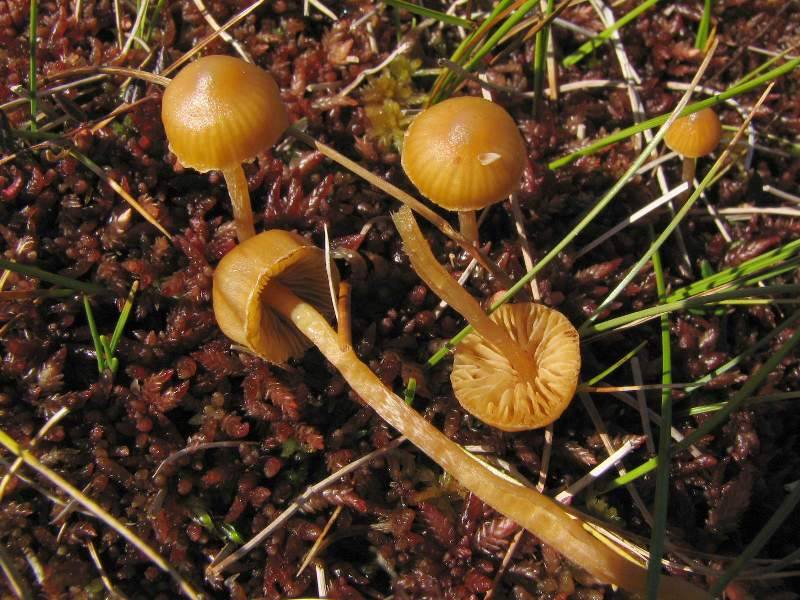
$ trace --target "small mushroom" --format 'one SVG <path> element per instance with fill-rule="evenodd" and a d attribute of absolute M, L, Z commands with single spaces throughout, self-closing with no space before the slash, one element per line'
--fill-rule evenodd
<path fill-rule="evenodd" d="M 568 320 L 556 310 L 532 302 L 502 306 L 490 316 L 486 315 L 477 301 L 453 280 L 447 272 L 435 259 L 411 212 L 403 207 L 393 217 L 415 271 L 436 294 L 464 316 L 474 329 L 457 347 L 451 377 L 454 393 L 464 409 L 488 424 L 506 431 L 517 431 L 544 426 L 556 420 L 570 403 L 576 388 L 581 364 L 578 333 Z"/>
<path fill-rule="evenodd" d="M 237 235 L 240 242 L 255 235 L 254 223 L 246 177 L 241 165 L 274 144 L 289 126 L 287 113 L 277 84 L 269 73 L 242 60 L 227 56 L 216 55 L 200 58 L 183 69 L 168 85 L 163 95 L 162 119 L 171 150 L 183 165 L 201 172 L 220 170 L 224 176 L 232 203 Z"/>
<path fill-rule="evenodd" d="M 223 333 L 271 362 L 284 362 L 288 357 L 301 355 L 304 349 L 313 344 L 341 374 L 356 393 L 384 419 L 464 486 L 496 510 L 512 519 L 597 578 L 638 593 L 644 593 L 647 577 L 645 570 L 608 547 L 585 529 L 585 523 L 549 498 L 492 470 L 443 434 L 392 391 L 357 357 L 350 344 L 343 344 L 325 316 L 332 311 L 332 291 L 327 282 L 324 253 L 296 234 L 273 230 L 259 234 L 238 245 L 221 260 L 214 274 L 213 289 L 213 308 Z M 662 598 L 705 599 L 709 596 L 686 581 L 662 576 Z M 330 266 L 334 293 L 337 281 L 334 265 Z M 224 559 L 214 567 L 218 573 L 228 564 Z"/>
<path fill-rule="evenodd" d="M 663 139 L 668 148 L 683 156 L 682 180 L 688 184 L 688 189 L 683 197 L 687 197 L 692 187 L 695 175 L 697 158 L 708 155 L 718 146 L 722 132 L 721 123 L 715 111 L 708 107 L 689 115 L 678 118 L 669 129 Z"/>
<path fill-rule="evenodd" d="M 474 97 L 459 97 L 446 100 L 427 109 L 418 115 L 407 130 L 403 143 L 402 166 L 409 178 L 422 194 L 438 205 L 449 210 L 458 211 L 462 234 L 475 243 L 478 237 L 475 212 L 507 197 L 518 187 L 526 161 L 526 147 L 513 118 L 502 107 L 485 99 Z"/>

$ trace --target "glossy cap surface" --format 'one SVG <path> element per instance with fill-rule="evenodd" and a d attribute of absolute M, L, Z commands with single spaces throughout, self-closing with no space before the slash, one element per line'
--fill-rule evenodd
<path fill-rule="evenodd" d="M 710 153 L 718 146 L 722 131 L 720 121 L 715 111 L 710 108 L 705 108 L 699 111 L 677 119 L 669 129 L 664 138 L 664 142 L 670 149 L 687 158 L 696 158 L 704 156 Z"/>
<path fill-rule="evenodd" d="M 450 210 L 478 210 L 505 198 L 519 186 L 527 155 L 525 145 L 515 122 L 505 109 L 489 101 L 474 97 L 460 97 L 446 100 L 427 109 L 418 115 L 407 130 L 403 145 L 402 164 L 408 177 L 421 193 L 435 203 Z"/>
<path fill-rule="evenodd" d="M 240 59 L 228 56 L 213 55 L 200 58 L 181 70 L 164 91 L 162 106 L 162 119 L 171 150 L 183 165 L 202 172 L 214 169 L 224 170 L 252 159 L 260 152 L 274 145 L 289 125 L 287 113 L 276 82 L 269 73 Z"/>
<path fill-rule="evenodd" d="M 223 257 L 214 273 L 212 298 L 215 317 L 225 335 L 271 362 L 279 364 L 285 363 L 290 357 L 299 357 L 312 345 L 298 329 L 269 306 L 268 301 L 271 282 L 279 282 L 300 298 L 312 305 L 328 319 L 334 314 L 323 251 L 296 234 L 280 230 L 271 230 L 259 234 L 239 244 Z M 332 263 L 331 268 L 335 287 L 338 287 L 338 272 Z"/>
<path fill-rule="evenodd" d="M 491 315 L 492 320 L 503 326 L 509 334 L 533 359 L 533 377 L 523 378 L 511 363 L 475 333 L 468 335 L 456 349 L 451 381 L 456 398 L 466 410 L 488 424 L 506 431 L 518 431 L 546 426 L 556 420 L 570 403 L 577 385 L 581 363 L 578 333 L 565 316 L 555 310 L 539 304 L 523 303 L 502 306 Z"/>

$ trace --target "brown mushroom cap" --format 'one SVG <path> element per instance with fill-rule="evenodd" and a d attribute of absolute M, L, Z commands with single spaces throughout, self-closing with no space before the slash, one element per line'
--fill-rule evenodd
<path fill-rule="evenodd" d="M 307 338 L 292 324 L 270 307 L 267 302 L 271 282 L 277 281 L 329 318 L 333 315 L 333 309 L 323 251 L 296 234 L 280 230 L 271 230 L 257 235 L 234 247 L 220 262 L 214 273 L 212 294 L 214 312 L 221 330 L 230 338 L 274 363 L 285 363 L 288 358 L 301 356 L 311 345 Z M 331 265 L 334 286 L 338 286 L 338 271 Z"/>
<path fill-rule="evenodd" d="M 451 379 L 455 395 L 465 409 L 486 423 L 506 431 L 520 431 L 544 426 L 556 420 L 570 403 L 576 388 L 581 364 L 578 334 L 566 317 L 559 312 L 539 304 L 523 303 L 502 306 L 491 315 L 492 320 L 504 327 L 512 338 L 532 357 L 534 366 L 533 377 L 523 378 L 507 358 L 485 343 L 482 337 L 474 333 L 467 336 L 456 349 Z"/>
<path fill-rule="evenodd" d="M 402 165 L 408 177 L 421 193 L 440 206 L 455 211 L 478 210 L 503 199 L 517 188 L 526 162 L 526 148 L 516 124 L 510 115 L 500 106 L 484 99 L 473 97 L 459 97 L 446 100 L 427 109 L 418 115 L 407 131 L 404 140 L 402 156 Z"/>
<path fill-rule="evenodd" d="M 704 156 L 710 153 L 718 146 L 722 132 L 721 123 L 715 111 L 710 108 L 705 108 L 699 111 L 677 119 L 668 130 L 664 138 L 664 142 L 670 149 L 687 158 L 696 158 Z"/>
<path fill-rule="evenodd" d="M 215 55 L 201 58 L 184 68 L 167 87 L 163 95 L 162 118 L 170 148 L 184 166 L 203 172 L 214 169 L 227 169 L 252 159 L 260 152 L 272 146 L 289 126 L 287 112 L 276 83 L 270 74 L 256 66 L 230 56 Z"/>

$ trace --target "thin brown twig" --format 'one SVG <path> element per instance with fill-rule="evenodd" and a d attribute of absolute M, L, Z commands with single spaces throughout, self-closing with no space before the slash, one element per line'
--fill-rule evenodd
<path fill-rule="evenodd" d="M 280 527 L 304 505 L 309 499 L 340 479 L 345 475 L 396 448 L 407 439 L 403 436 L 395 439 L 384 447 L 373 451 L 346 465 L 321 481 L 310 486 L 301 494 L 277 517 L 236 551 L 223 558 L 218 555 L 206 569 L 208 579 L 216 579 L 219 574 L 243 557 L 256 547 L 274 531 Z"/>
<path fill-rule="evenodd" d="M 343 509 L 342 506 L 337 506 L 320 534 L 306 555 L 302 563 L 295 576 L 298 577 L 305 569 L 315 557 L 327 535 Z"/>
<path fill-rule="evenodd" d="M 206 36 L 170 65 L 162 72 L 165 77 L 180 67 L 188 61 L 203 48 L 217 38 L 224 32 L 236 25 L 263 4 L 267 0 L 256 0 L 253 4 L 240 11 L 228 20 L 223 26 Z"/>
<path fill-rule="evenodd" d="M 22 447 L 3 431 L 0 429 L 0 443 L 14 454 L 22 458 L 27 466 L 35 471 L 87 509 L 97 518 L 115 531 L 130 543 L 159 568 L 171 576 L 185 596 L 193 600 L 200 600 L 201 596 L 190 582 L 186 579 L 154 549 L 114 516 L 93 500 L 85 495 L 60 475 L 42 463 L 31 453 Z"/>

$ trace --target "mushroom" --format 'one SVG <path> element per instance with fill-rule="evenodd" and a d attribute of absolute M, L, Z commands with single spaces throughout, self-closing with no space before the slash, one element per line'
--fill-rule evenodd
<path fill-rule="evenodd" d="M 162 118 L 170 149 L 183 165 L 201 172 L 220 170 L 224 176 L 232 203 L 237 236 L 240 242 L 252 237 L 255 233 L 247 181 L 241 165 L 274 144 L 289 126 L 288 117 L 278 86 L 269 73 L 240 59 L 221 55 L 202 57 L 183 69 L 168 85 L 163 95 Z"/>
<path fill-rule="evenodd" d="M 237 233 L 240 243 L 255 233 L 248 189 L 241 163 L 253 159 L 256 154 L 275 144 L 285 131 L 414 210 L 432 223 L 443 233 L 457 242 L 500 282 L 510 285 L 509 277 L 467 240 L 443 218 L 417 199 L 302 131 L 289 125 L 287 113 L 276 82 L 267 72 L 238 58 L 220 55 L 202 57 L 182 69 L 173 80 L 157 80 L 167 84 L 163 97 L 162 118 L 170 147 L 182 164 L 202 172 L 219 169 L 224 175 L 232 201 Z"/>
<path fill-rule="evenodd" d="M 411 212 L 402 207 L 393 217 L 415 271 L 436 294 L 464 316 L 475 330 L 457 346 L 451 378 L 454 393 L 464 409 L 488 424 L 506 431 L 517 431 L 545 426 L 556 420 L 570 403 L 576 388 L 581 364 L 578 333 L 568 320 L 560 312 L 540 304 L 526 303 L 502 306 L 490 316 L 486 315 L 477 301 L 461 287 L 454 283 L 452 278 L 435 259 Z"/>
<path fill-rule="evenodd" d="M 485 99 L 474 97 L 459 97 L 446 100 L 427 109 L 418 115 L 407 130 L 403 143 L 402 166 L 408 177 L 422 194 L 441 207 L 458 212 L 462 235 L 474 243 L 478 238 L 475 212 L 507 197 L 518 187 L 526 161 L 526 148 L 516 124 L 513 119 L 502 107 Z"/>
<path fill-rule="evenodd" d="M 332 294 L 327 281 L 324 253 L 296 234 L 274 230 L 261 233 L 238 245 L 221 260 L 214 274 L 213 287 L 213 308 L 221 328 L 227 336 L 273 363 L 300 356 L 309 345 L 314 345 L 341 374 L 356 393 L 383 418 L 468 489 L 494 508 L 518 523 L 599 579 L 644 594 L 647 576 L 644 569 L 612 550 L 586 530 L 583 521 L 547 497 L 492 470 L 443 434 L 393 392 L 358 358 L 349 344 L 342 344 L 325 316 L 332 312 Z M 662 598 L 707 599 L 708 595 L 686 581 L 662 576 Z M 334 290 L 338 278 L 333 265 L 329 265 Z M 218 573 L 228 564 L 223 560 L 214 567 Z"/>
<path fill-rule="evenodd" d="M 674 122 L 665 135 L 664 140 L 666 146 L 683 157 L 682 180 L 688 184 L 688 188 L 683 197 L 687 197 L 693 185 L 696 167 L 696 159 L 712 152 L 718 146 L 721 136 L 722 130 L 720 121 L 715 111 L 708 107 L 696 112 L 679 118 Z"/>

